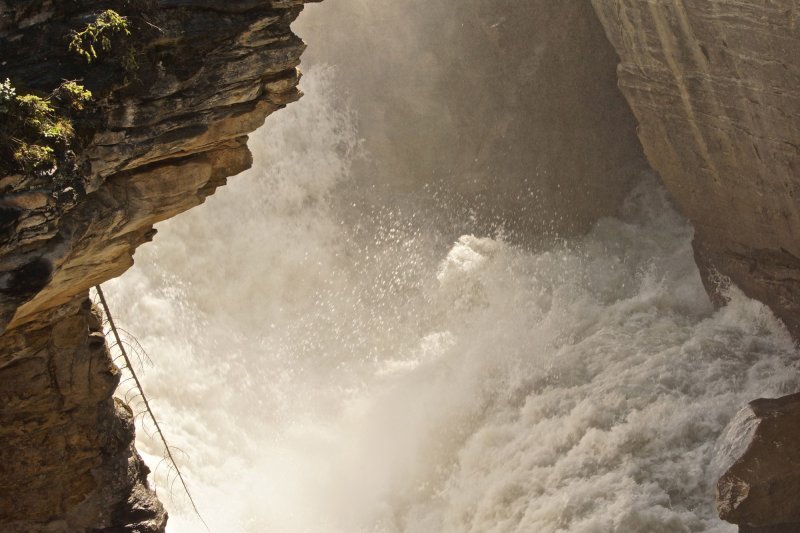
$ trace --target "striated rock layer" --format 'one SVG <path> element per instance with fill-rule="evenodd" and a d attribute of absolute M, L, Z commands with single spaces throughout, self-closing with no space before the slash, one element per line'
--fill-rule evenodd
<path fill-rule="evenodd" d="M 0 512 L 0 530 L 26 532 L 130 531 L 163 532 L 167 515 L 146 484 L 147 469 L 133 447 L 134 426 L 129 408 L 112 398 L 120 373 L 110 360 L 97 313 L 86 298 L 89 288 L 130 268 L 134 249 L 154 236 L 153 224 L 201 203 L 219 184 L 252 164 L 245 136 L 262 124 L 266 116 L 300 97 L 297 65 L 305 45 L 288 27 L 302 9 L 303 0 L 143 0 L 118 2 L 25 0 L 0 3 L 0 76 L 29 91 L 46 93 L 63 79 L 79 79 L 97 96 L 88 140 L 77 157 L 86 175 L 70 184 L 19 175 L 0 176 L 0 332 Z M 102 9 L 113 9 L 128 17 L 138 69 L 125 71 L 113 57 L 88 64 L 68 51 L 69 31 L 83 27 Z"/>
<path fill-rule="evenodd" d="M 796 338 L 800 338 L 800 4 L 795 0 L 762 1 L 698 0 L 592 0 L 608 35 L 620 55 L 619 83 L 639 123 L 639 135 L 649 160 L 696 229 L 694 249 L 709 291 L 716 291 L 716 272 L 728 277 L 747 294 L 766 303 L 785 322 Z"/>

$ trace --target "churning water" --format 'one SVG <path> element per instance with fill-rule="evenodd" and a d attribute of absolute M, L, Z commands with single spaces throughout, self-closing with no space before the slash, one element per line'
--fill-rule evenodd
<path fill-rule="evenodd" d="M 717 519 L 713 508 L 714 458 L 719 436 L 739 407 L 755 397 L 793 392 L 798 387 L 795 349 L 787 333 L 766 308 L 733 290 L 729 306 L 714 312 L 704 292 L 691 253 L 692 228 L 671 208 L 661 187 L 646 177 L 631 194 L 620 217 L 600 220 L 588 235 L 535 253 L 509 244 L 497 235 L 446 235 L 419 213 L 386 206 L 363 210 L 348 187 L 348 167 L 361 154 L 352 114 L 333 105 L 331 71 L 319 67 L 305 77 L 306 98 L 275 115 L 250 141 L 257 163 L 200 207 L 160 226 L 156 242 L 137 251 L 136 268 L 107 286 L 114 313 L 148 350 L 156 364 L 145 369 L 144 384 L 170 441 L 189 455 L 181 461 L 199 507 L 214 532 L 344 533 L 363 532 L 641 532 L 736 531 Z M 167 468 L 155 468 L 160 495 L 170 510 L 171 532 L 202 531 L 176 485 L 170 497 Z M 152 468 L 159 464 L 160 449 L 140 427 L 138 444 Z"/>

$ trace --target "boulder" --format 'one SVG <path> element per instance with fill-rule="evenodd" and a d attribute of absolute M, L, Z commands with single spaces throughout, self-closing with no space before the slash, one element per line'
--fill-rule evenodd
<path fill-rule="evenodd" d="M 777 532 L 785 533 L 800 532 L 800 438 L 800 393 L 773 399 L 756 399 L 741 410 L 728 428 L 720 458 L 723 473 L 718 482 L 716 489 L 717 508 L 721 519 L 740 525 L 740 532 L 764 533 Z"/>

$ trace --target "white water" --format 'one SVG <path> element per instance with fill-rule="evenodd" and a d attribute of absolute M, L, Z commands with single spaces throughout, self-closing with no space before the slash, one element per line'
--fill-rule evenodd
<path fill-rule="evenodd" d="M 200 207 L 160 226 L 155 242 L 137 251 L 137 267 L 107 286 L 114 313 L 150 352 L 155 364 L 145 370 L 144 384 L 170 441 L 189 454 L 182 464 L 201 511 L 214 532 L 635 532 L 736 531 L 716 518 L 713 507 L 714 449 L 726 424 L 747 400 L 797 390 L 796 352 L 786 332 L 764 307 L 734 291 L 730 305 L 714 313 L 703 290 L 690 252 L 691 227 L 671 209 L 655 181 L 645 178 L 629 199 L 622 218 L 601 220 L 588 236 L 536 254 L 484 236 L 440 234 L 420 213 L 380 208 L 359 216 L 347 186 L 348 164 L 360 151 L 352 116 L 333 106 L 334 81 L 329 70 L 316 69 L 304 78 L 305 98 L 270 119 L 251 141 L 257 163 Z M 163 465 L 155 473 L 170 513 L 170 532 L 202 531 L 177 487 L 168 496 Z M 157 465 L 160 449 L 140 430 L 139 446 L 151 466 Z"/>

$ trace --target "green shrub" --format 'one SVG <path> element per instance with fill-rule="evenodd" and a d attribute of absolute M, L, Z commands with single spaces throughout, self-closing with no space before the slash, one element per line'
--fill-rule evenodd
<path fill-rule="evenodd" d="M 74 81 L 65 81 L 54 91 L 53 96 L 61 103 L 76 111 L 83 111 L 92 99 L 92 93 Z"/>
<path fill-rule="evenodd" d="M 16 108 L 17 116 L 23 120 L 26 126 L 35 132 L 44 133 L 45 129 L 50 123 L 55 111 L 46 99 L 31 94 L 16 96 Z"/>
<path fill-rule="evenodd" d="M 29 174 L 38 171 L 44 171 L 49 172 L 56 168 L 57 163 L 53 147 L 30 144 L 22 142 L 14 152 L 14 159 L 19 164 L 22 171 Z"/>
<path fill-rule="evenodd" d="M 83 30 L 73 33 L 68 49 L 81 56 L 89 63 L 98 58 L 97 47 L 107 52 L 112 49 L 112 38 L 130 36 L 127 19 L 111 9 L 104 11 L 97 16 L 94 22 L 88 24 Z"/>
<path fill-rule="evenodd" d="M 0 85 L 0 174 L 12 172 L 22 172 L 29 175 L 56 175 L 60 171 L 71 173 L 75 164 L 72 152 L 76 136 L 73 121 L 76 115 L 86 110 L 92 98 L 92 93 L 74 81 L 65 81 L 47 97 L 30 94 L 19 95 L 8 79 Z"/>

